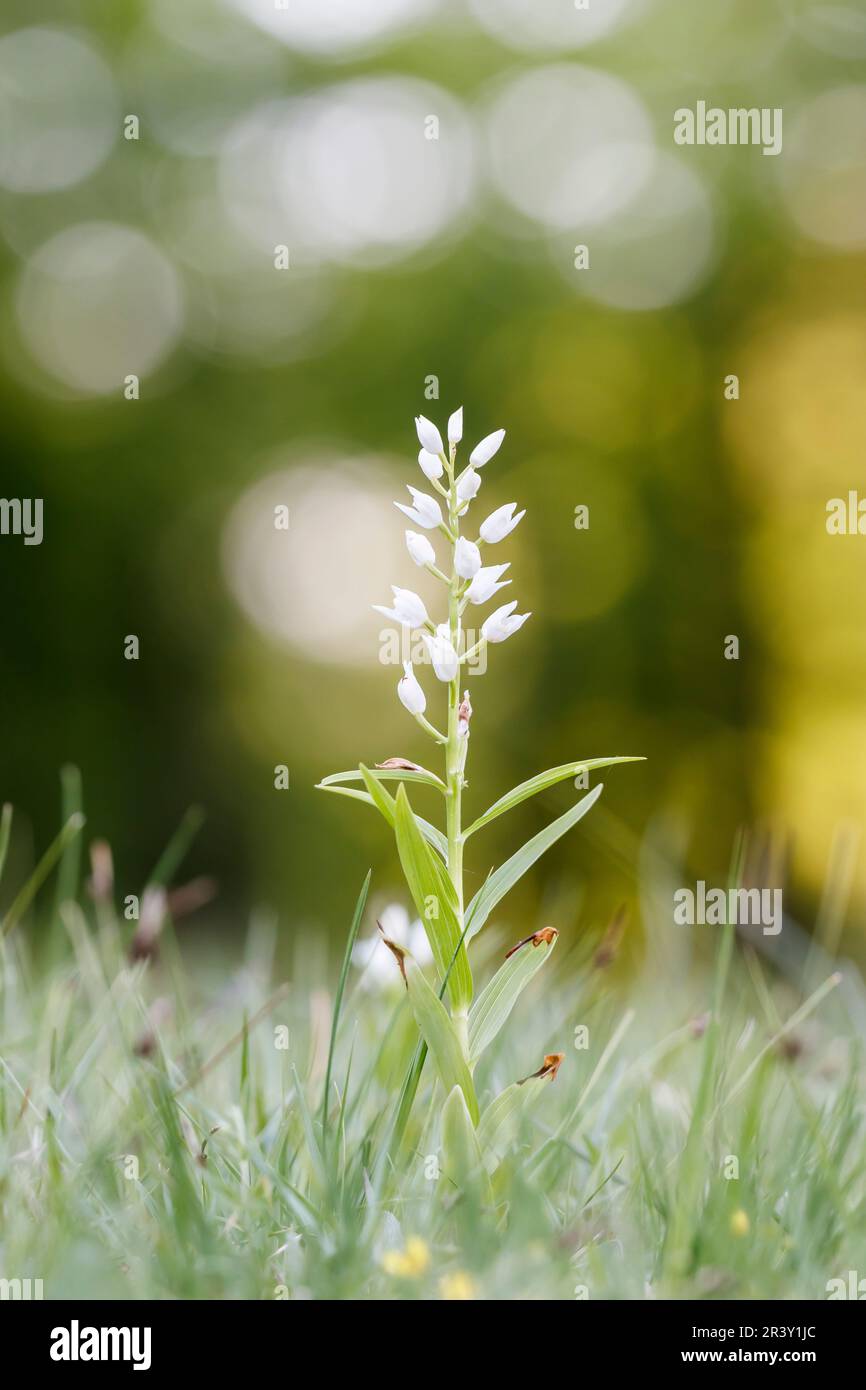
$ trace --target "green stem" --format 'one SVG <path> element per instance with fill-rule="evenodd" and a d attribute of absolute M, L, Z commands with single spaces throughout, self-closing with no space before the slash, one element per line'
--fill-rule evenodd
<path fill-rule="evenodd" d="M 461 672 L 459 668 L 454 680 L 449 684 L 446 753 L 446 765 L 447 807 L 446 820 L 448 872 L 456 893 L 461 929 L 463 924 L 463 844 L 461 810 L 463 776 L 461 740 L 458 732 Z M 459 637 L 459 604 L 461 581 L 454 564 L 454 552 L 459 535 L 458 504 L 454 474 L 453 455 L 448 463 L 449 530 L 453 534 L 449 588 L 449 636 L 454 649 L 458 651 Z M 468 1045 L 468 1030 L 466 1011 L 453 1017 L 465 1051 Z"/>

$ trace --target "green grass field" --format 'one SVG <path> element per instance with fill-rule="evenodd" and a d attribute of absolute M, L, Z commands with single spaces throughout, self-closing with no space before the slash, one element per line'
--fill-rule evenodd
<path fill-rule="evenodd" d="M 866 1223 L 866 1174 L 862 1090 L 852 1010 L 860 1007 L 859 983 L 823 970 L 827 960 L 811 959 L 811 987 L 775 976 L 727 933 L 716 935 L 715 965 L 674 982 L 650 962 L 621 978 L 613 952 L 597 940 L 569 943 L 556 970 L 532 980 L 478 1065 L 475 1080 L 482 1117 L 490 1098 L 542 1068 L 545 1056 L 564 1054 L 555 1076 L 536 1077 L 532 1102 L 517 1110 L 480 1166 L 438 1131 L 449 1111 L 428 1057 L 407 1119 L 397 1122 L 406 1080 L 418 1058 L 418 1033 L 395 962 L 393 986 L 370 990 L 347 959 L 343 985 L 315 979 L 301 938 L 292 970 L 274 971 L 276 932 L 265 922 L 251 926 L 240 961 L 198 944 L 181 949 L 170 918 L 152 941 L 153 900 L 136 925 L 115 908 L 108 880 L 75 897 L 81 827 L 76 819 L 6 913 L 2 961 L 2 1074 L 0 1078 L 0 1277 L 43 1279 L 45 1298 L 318 1299 L 827 1298 L 827 1283 L 862 1265 Z M 509 945 L 493 924 L 483 933 L 473 966 L 480 986 L 495 972 Z M 160 874 L 173 873 L 183 844 L 169 851 Z M 356 912 L 354 929 L 369 934 L 369 913 Z M 356 891 L 348 890 L 347 935 Z"/>

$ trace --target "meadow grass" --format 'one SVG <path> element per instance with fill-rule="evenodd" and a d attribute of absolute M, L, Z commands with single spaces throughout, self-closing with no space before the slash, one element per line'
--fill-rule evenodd
<path fill-rule="evenodd" d="M 216 946 L 184 945 L 168 914 L 157 939 L 117 911 L 107 880 L 78 894 L 80 828 L 72 797 L 66 828 L 4 915 L 0 1016 L 0 1278 L 43 1278 L 46 1298 L 321 1299 L 825 1298 L 827 1282 L 864 1266 L 866 1171 L 859 1045 L 862 986 L 848 968 L 844 980 L 812 952 L 809 980 L 771 971 L 727 930 L 716 939 L 715 961 L 674 981 L 648 950 L 642 964 L 622 972 L 609 942 L 580 929 L 543 985 L 533 979 L 479 1064 L 475 1077 L 480 1104 L 538 1069 L 548 1053 L 566 1054 L 557 1074 L 513 1128 L 494 1173 L 455 1184 L 442 1165 L 443 1094 L 429 1060 L 419 1068 L 419 1034 L 395 965 L 393 990 L 367 990 L 346 953 L 337 988 L 325 988 L 299 935 L 291 968 L 278 969 L 277 932 L 268 922 L 253 923 L 239 960 Z M 475 969 L 482 987 L 512 943 L 493 921 L 480 939 Z M 355 905 L 347 891 L 347 935 L 370 928 L 366 883 Z M 186 822 L 154 878 L 174 874 L 195 822 Z M 399 1103 L 413 1074 L 418 1088 L 409 1112 Z M 0 861 L 8 844 L 9 814 L 0 825 Z"/>

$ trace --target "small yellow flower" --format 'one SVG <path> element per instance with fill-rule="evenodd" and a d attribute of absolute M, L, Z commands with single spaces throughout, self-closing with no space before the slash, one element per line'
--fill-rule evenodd
<path fill-rule="evenodd" d="M 743 1237 L 749 1234 L 750 1228 L 750 1221 L 747 1212 L 741 1208 L 732 1213 L 730 1220 L 730 1229 L 732 1234 L 737 1237 Z"/>
<path fill-rule="evenodd" d="M 458 1271 L 442 1277 L 439 1283 L 440 1294 L 444 1300 L 455 1301 L 468 1301 L 475 1298 L 476 1290 L 474 1282 L 469 1275 L 462 1271 Z"/>
<path fill-rule="evenodd" d="M 410 1237 L 406 1243 L 405 1255 L 408 1262 L 412 1277 L 419 1277 L 425 1273 L 430 1263 L 430 1253 L 427 1244 L 419 1237 Z"/>
<path fill-rule="evenodd" d="M 426 1272 L 430 1263 L 430 1253 L 427 1245 L 421 1237 L 414 1236 L 409 1238 L 403 1251 L 390 1250 L 384 1253 L 381 1261 L 383 1270 L 392 1277 L 407 1278 L 419 1278 Z"/>

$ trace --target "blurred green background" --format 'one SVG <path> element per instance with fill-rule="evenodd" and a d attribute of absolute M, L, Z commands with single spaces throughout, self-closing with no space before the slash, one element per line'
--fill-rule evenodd
<path fill-rule="evenodd" d="M 470 683 L 475 709 L 467 801 L 471 815 L 534 771 L 579 757 L 644 753 L 647 763 L 610 771 L 598 819 L 560 844 L 514 895 L 511 917 L 601 924 L 637 893 L 643 843 L 669 860 L 676 882 L 723 882 L 738 827 L 756 826 L 783 848 L 788 910 L 810 923 L 843 836 L 854 891 L 851 947 L 862 927 L 866 869 L 856 843 L 866 810 L 866 538 L 827 535 L 825 503 L 866 484 L 866 18 L 855 5 L 743 0 L 593 0 L 587 12 L 559 0 L 206 0 L 6 2 L 0 37 L 0 400 L 5 438 L 2 495 L 45 498 L 44 544 L 1 537 L 3 796 L 18 808 L 16 855 L 22 871 L 59 823 L 58 768 L 70 760 L 82 769 L 89 836 L 112 842 L 119 893 L 137 892 L 188 804 L 201 803 L 207 819 L 186 867 L 220 880 L 206 923 L 234 931 L 258 903 L 274 908 L 284 931 L 340 932 L 367 866 L 381 895 L 400 895 L 397 859 L 377 816 L 312 787 L 326 773 L 397 754 L 429 763 L 429 745 L 395 699 L 398 668 L 380 663 L 381 604 L 391 583 L 419 586 L 392 500 L 421 485 L 412 418 L 466 408 L 466 444 L 505 426 L 506 445 L 485 471 L 478 517 L 514 499 L 528 514 L 496 560 L 512 560 L 513 595 L 534 618 Z M 677 147 L 673 112 L 699 102 L 784 109 L 784 151 L 773 159 L 756 147 Z M 495 824 L 473 846 L 467 886 L 570 803 L 566 783 Z M 274 531 L 274 505 L 290 507 L 290 530 Z M 289 766 L 291 790 L 274 790 L 275 765 Z M 140 660 L 124 660 L 126 635 L 140 637 Z M 739 661 L 723 658 L 727 635 L 739 636 Z M 739 400 L 724 398 L 727 375 L 739 376 Z M 124 398 L 128 375 L 140 377 L 140 399 Z M 577 505 L 589 506 L 589 529 L 574 529 Z M 575 246 L 589 247 L 589 269 L 575 269 Z"/>

